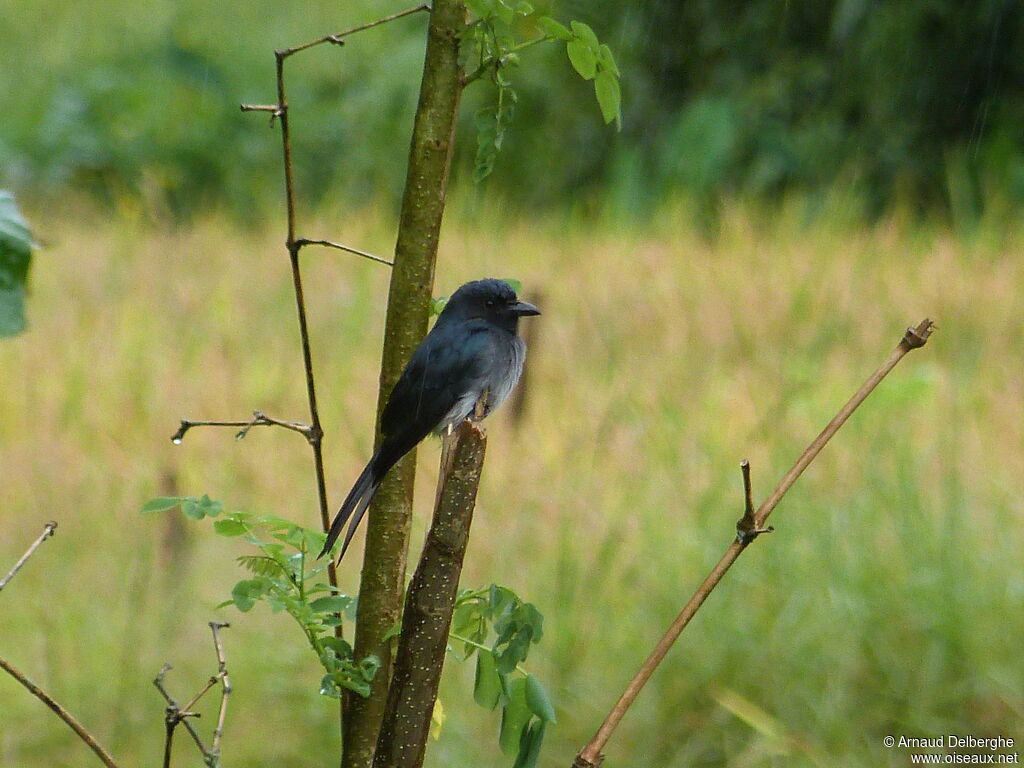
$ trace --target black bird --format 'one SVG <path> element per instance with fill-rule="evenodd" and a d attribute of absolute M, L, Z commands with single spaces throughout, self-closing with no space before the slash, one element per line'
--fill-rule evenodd
<path fill-rule="evenodd" d="M 495 278 L 468 282 L 455 291 L 440 314 L 434 326 L 414 352 L 389 397 L 381 416 L 381 443 L 343 502 L 332 525 L 320 557 L 330 551 L 346 522 L 352 518 L 338 560 L 343 556 L 367 508 L 388 470 L 432 431 L 442 432 L 473 415 L 477 404 L 482 398 L 484 417 L 503 403 L 520 378 L 526 354 L 525 344 L 517 334 L 519 317 L 541 314 L 534 305 L 520 300 L 507 282 Z"/>

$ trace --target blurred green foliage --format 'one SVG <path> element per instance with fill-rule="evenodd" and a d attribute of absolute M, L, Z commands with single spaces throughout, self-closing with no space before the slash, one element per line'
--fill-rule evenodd
<path fill-rule="evenodd" d="M 615 3 L 608 0 L 535 2 L 535 13 L 587 22 L 615 53 L 622 73 L 623 132 L 607 131 L 559 45 L 542 45 L 525 52 L 517 80 L 520 101 L 490 182 L 519 203 L 544 206 L 605 195 L 629 213 L 680 193 L 705 202 L 736 193 L 773 197 L 791 190 L 813 191 L 840 183 L 858 191 L 870 210 L 879 211 L 895 200 L 972 217 L 992 196 L 1024 200 L 1024 58 L 1024 13 L 1016 0 L 773 0 Z M 85 6 L 60 0 L 39 0 L 22 8 L 0 28 L 5 64 L 0 76 L 7 112 L 0 128 L 0 183 L 37 192 L 62 193 L 70 186 L 113 200 L 127 194 L 182 214 L 215 204 L 251 216 L 279 195 L 279 139 L 259 116 L 239 114 L 238 102 L 273 102 L 273 49 L 313 39 L 403 8 L 404 2 L 306 2 L 300 7 L 261 0 L 238 4 L 192 0 L 143 6 L 103 0 Z M 331 193 L 347 200 L 397 200 L 422 56 L 425 17 L 417 15 L 356 36 L 343 49 L 314 50 L 288 63 L 300 187 L 313 201 Z M 494 96 L 479 86 L 467 91 L 455 176 L 470 179 L 474 161 L 472 116 Z"/>

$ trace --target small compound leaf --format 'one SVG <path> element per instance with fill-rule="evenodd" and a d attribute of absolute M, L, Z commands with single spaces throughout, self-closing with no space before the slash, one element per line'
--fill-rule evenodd
<path fill-rule="evenodd" d="M 206 515 L 212 517 L 216 516 L 223 511 L 223 506 L 221 502 L 211 499 L 208 495 L 204 494 L 198 501 L 198 503 Z"/>
<path fill-rule="evenodd" d="M 511 26 L 514 21 L 514 10 L 509 6 L 500 0 L 495 0 L 493 10 L 493 14 L 500 22 L 506 26 Z M 509 46 L 501 46 L 504 47 L 511 47 Z"/>
<path fill-rule="evenodd" d="M 535 768 L 543 741 L 546 722 L 538 721 L 533 723 L 528 730 L 524 729 L 519 752 L 512 768 Z"/>
<path fill-rule="evenodd" d="M 229 518 L 214 521 L 214 529 L 217 534 L 228 537 L 240 536 L 248 532 L 249 528 L 248 524 L 241 520 Z"/>
<path fill-rule="evenodd" d="M 573 39 L 567 43 L 567 52 L 570 62 L 579 75 L 587 80 L 593 79 L 597 71 L 597 58 L 593 49 L 589 47 L 586 43 L 578 39 Z"/>
<path fill-rule="evenodd" d="M 374 654 L 370 654 L 359 662 L 359 669 L 363 678 L 367 683 L 372 682 L 381 666 L 380 658 Z"/>
<path fill-rule="evenodd" d="M 196 499 L 192 498 L 183 499 L 181 504 L 182 512 L 191 519 L 200 520 L 205 517 L 205 513 Z"/>
<path fill-rule="evenodd" d="M 569 29 L 552 18 L 547 16 L 543 16 L 537 19 L 537 24 L 541 31 L 548 37 L 568 41 L 573 40 L 573 34 Z"/>
<path fill-rule="evenodd" d="M 494 9 L 495 0 L 466 0 L 466 6 L 472 13 L 482 18 L 490 16 Z"/>
<path fill-rule="evenodd" d="M 439 315 L 446 305 L 448 300 L 448 296 L 443 296 L 436 298 L 432 298 L 430 303 L 429 312 L 429 316 Z"/>
<path fill-rule="evenodd" d="M 597 36 L 589 25 L 579 21 L 573 20 L 570 24 L 573 35 L 582 42 L 595 53 L 599 50 L 599 42 Z"/>
<path fill-rule="evenodd" d="M 243 612 L 247 612 L 253 608 L 256 600 L 264 594 L 264 582 L 258 579 L 252 579 L 239 581 L 232 590 L 232 599 L 237 608 Z"/>
<path fill-rule="evenodd" d="M 531 712 L 543 721 L 554 723 L 556 719 L 554 708 L 549 696 L 540 681 L 534 675 L 527 675 L 525 681 L 525 695 L 527 704 Z"/>
<path fill-rule="evenodd" d="M 345 639 L 334 636 L 327 636 L 322 638 L 320 642 L 324 648 L 333 651 L 338 658 L 351 660 L 353 653 L 352 647 Z"/>
<path fill-rule="evenodd" d="M 594 82 L 596 97 L 606 124 L 618 119 L 619 115 L 621 96 L 620 86 L 617 78 L 608 70 L 601 70 L 597 75 Z"/>
<path fill-rule="evenodd" d="M 332 595 L 313 600 L 310 604 L 310 608 L 314 611 L 320 613 L 345 613 L 354 601 L 354 599 L 346 595 Z"/>
<path fill-rule="evenodd" d="M 601 44 L 598 53 L 598 61 L 602 68 L 609 71 L 617 77 L 619 77 L 620 73 L 611 50 L 606 44 Z"/>
<path fill-rule="evenodd" d="M 158 497 L 150 500 L 144 504 L 140 511 L 141 514 L 147 514 L 169 510 L 178 507 L 183 501 L 183 497 Z"/>
<path fill-rule="evenodd" d="M 489 710 L 493 710 L 497 705 L 502 692 L 502 682 L 496 668 L 495 656 L 489 651 L 480 651 L 477 656 L 476 668 L 473 694 L 476 703 Z"/>
<path fill-rule="evenodd" d="M 510 756 L 516 756 L 519 752 L 521 740 L 532 715 L 526 702 L 525 691 L 525 681 L 522 677 L 510 681 L 508 685 L 507 700 L 503 707 L 499 738 L 499 744 L 503 753 Z"/>
<path fill-rule="evenodd" d="M 329 673 L 322 678 L 319 692 L 322 695 L 334 698 L 340 698 L 341 694 L 341 689 Z"/>

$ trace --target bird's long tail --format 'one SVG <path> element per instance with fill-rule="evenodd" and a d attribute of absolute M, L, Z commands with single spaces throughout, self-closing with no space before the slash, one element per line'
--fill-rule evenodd
<path fill-rule="evenodd" d="M 318 557 L 322 557 L 330 551 L 339 537 L 346 522 L 351 519 L 338 559 L 342 559 L 369 505 L 381 484 L 385 475 L 409 449 L 404 445 L 397 445 L 386 442 L 372 457 L 360 475 L 342 504 L 332 524 L 323 549 Z"/>
<path fill-rule="evenodd" d="M 339 537 L 347 521 L 352 520 L 348 530 L 338 560 L 343 557 L 358 526 L 383 477 L 383 473 L 378 471 L 378 455 L 374 455 L 362 472 L 342 504 L 332 524 L 323 549 L 318 557 L 322 557 L 330 551 Z"/>

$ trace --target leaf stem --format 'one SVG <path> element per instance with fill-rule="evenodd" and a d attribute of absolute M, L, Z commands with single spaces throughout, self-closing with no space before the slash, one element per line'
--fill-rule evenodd
<path fill-rule="evenodd" d="M 467 644 L 479 650 L 491 652 L 492 649 L 468 638 L 467 638 L 450 631 L 449 636 L 450 639 Z M 527 670 L 521 664 L 517 664 L 515 670 L 519 672 L 525 676 L 529 674 Z"/>

